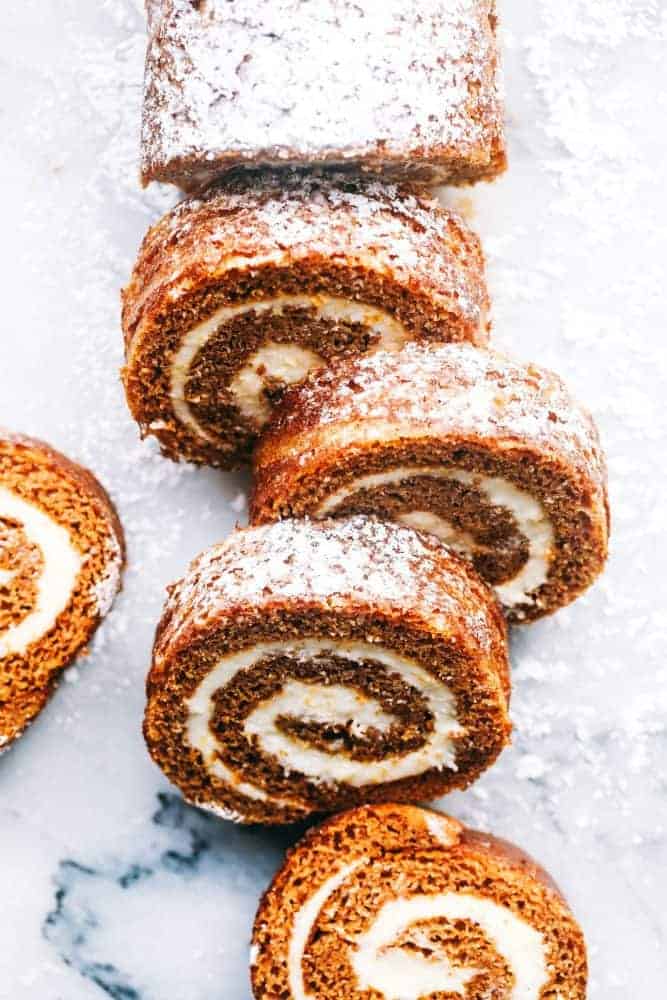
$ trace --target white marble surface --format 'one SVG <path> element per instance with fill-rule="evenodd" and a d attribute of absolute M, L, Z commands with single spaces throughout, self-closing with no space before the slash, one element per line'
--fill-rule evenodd
<path fill-rule="evenodd" d="M 130 565 L 124 593 L 86 660 L 70 671 L 47 710 L 0 764 L 0 997 L 29 1000 L 248 1000 L 246 950 L 254 907 L 290 835 L 239 830 L 182 806 L 144 752 L 140 731 L 144 678 L 163 589 L 197 551 L 223 536 L 243 511 L 242 478 L 172 466 L 140 442 L 125 409 L 117 373 L 122 358 L 117 298 L 144 229 L 174 197 L 169 191 L 140 192 L 136 177 L 143 27 L 139 0 L 4 0 L 0 46 L 3 208 L 2 261 L 4 315 L 0 354 L 0 422 L 46 438 L 95 469 L 116 498 L 128 532 Z M 664 997 L 667 978 L 667 735 L 665 472 L 667 367 L 664 298 L 667 221 L 664 163 L 667 158 L 667 6 L 663 0 L 504 0 L 511 170 L 498 184 L 448 198 L 467 212 L 486 240 L 494 300 L 497 344 L 559 370 L 598 416 L 610 460 L 614 529 L 612 558 L 603 581 L 575 606 L 513 638 L 515 744 L 477 787 L 446 802 L 456 816 L 520 842 L 551 869 L 569 896 L 590 941 L 592 1000 Z"/>

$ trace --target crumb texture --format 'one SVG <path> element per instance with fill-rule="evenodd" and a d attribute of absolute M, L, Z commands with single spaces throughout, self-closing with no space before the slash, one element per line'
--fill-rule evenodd
<path fill-rule="evenodd" d="M 552 372 L 463 344 L 433 345 L 407 344 L 401 352 L 380 352 L 319 371 L 285 394 L 273 424 L 265 431 L 254 457 L 255 484 L 250 518 L 256 523 L 286 516 L 345 516 L 372 513 L 433 533 L 468 559 L 492 586 L 513 622 L 533 620 L 570 602 L 596 579 L 605 564 L 609 526 L 606 463 L 593 419 Z"/>
<path fill-rule="evenodd" d="M 467 786 L 498 756 L 509 738 L 508 704 L 509 682 L 505 625 L 492 595 L 479 579 L 438 542 L 404 528 L 361 517 L 343 521 L 286 521 L 260 528 L 241 530 L 194 562 L 185 578 L 173 588 L 158 631 L 148 688 L 145 733 L 151 755 L 191 801 L 243 822 L 280 823 L 368 801 L 433 797 L 451 788 Z"/>
<path fill-rule="evenodd" d="M 109 609 L 118 590 L 124 555 L 122 530 L 108 496 L 91 474 L 42 443 L 0 430 L 0 749 L 18 737 L 47 701 L 57 676 L 89 639 Z"/>
<path fill-rule="evenodd" d="M 588 967 L 582 932 L 550 877 L 518 849 L 491 836 L 472 832 L 446 816 L 409 806 L 390 804 L 345 812 L 309 833 L 290 853 L 261 902 L 253 928 L 252 981 L 255 1000 L 346 1000 L 351 996 L 387 1000 L 463 997 L 467 1000 L 585 1000 Z"/>
<path fill-rule="evenodd" d="M 412 340 L 486 342 L 488 301 L 483 256 L 479 240 L 455 213 L 441 207 L 423 187 L 350 178 L 269 174 L 240 176 L 181 203 L 147 232 L 122 303 L 126 356 L 124 378 L 129 406 L 145 434 L 155 434 L 169 456 L 230 467 L 244 460 L 286 388 L 337 359 L 399 348 Z"/>
<path fill-rule="evenodd" d="M 163 0 L 150 4 L 143 115 L 143 181 L 164 180 L 190 188 L 239 165 L 331 163 L 422 176 L 434 180 L 467 181 L 494 175 L 504 168 L 503 114 L 499 83 L 495 4 L 492 0 L 433 0 L 422 9 L 394 0 L 383 3 L 328 0 L 296 4 L 290 0 Z"/>

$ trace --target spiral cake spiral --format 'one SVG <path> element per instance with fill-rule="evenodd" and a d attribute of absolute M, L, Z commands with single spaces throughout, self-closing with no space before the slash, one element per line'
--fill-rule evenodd
<path fill-rule="evenodd" d="M 367 801 L 432 797 L 454 787 L 464 787 L 497 757 L 508 738 L 508 668 L 504 622 L 491 593 L 468 567 L 436 540 L 405 528 L 362 517 L 330 522 L 290 521 L 239 531 L 195 561 L 183 580 L 173 588 L 158 631 L 148 686 L 145 733 L 151 755 L 190 801 L 240 821 L 278 823 Z"/>
<path fill-rule="evenodd" d="M 155 435 L 168 456 L 227 467 L 243 462 L 285 388 L 339 357 L 350 357 L 383 348 L 394 349 L 413 339 L 486 341 L 487 295 L 480 242 L 456 216 L 441 207 L 424 190 L 347 178 L 285 175 L 240 178 L 183 202 L 147 233 L 124 298 L 123 319 L 126 348 L 125 385 L 129 406 L 143 433 Z"/>
<path fill-rule="evenodd" d="M 409 806 L 391 804 L 364 807 L 339 815 L 312 831 L 293 849 L 262 900 L 255 920 L 251 960 L 254 1000 L 372 1000 L 426 1000 L 462 998 L 466 1000 L 585 1000 L 587 967 L 584 939 L 562 896 L 545 872 L 517 849 L 493 837 L 471 831 L 446 816 Z"/>
<path fill-rule="evenodd" d="M 117 516 L 104 490 L 91 474 L 41 442 L 0 430 L 0 750 L 20 735 L 47 700 L 59 673 L 86 643 L 109 608 L 119 586 L 123 557 L 123 536 Z"/>
<path fill-rule="evenodd" d="M 290 391 L 255 454 L 255 488 L 250 520 L 260 523 L 284 516 L 330 517 L 370 512 L 434 534 L 473 563 L 478 572 L 492 585 L 512 622 L 531 621 L 570 602 L 593 582 L 604 566 L 609 528 L 605 461 L 594 422 L 553 373 L 463 344 L 424 346 L 411 343 L 398 353 L 379 352 L 371 357 L 336 363 L 329 371 L 312 375 L 303 385 Z"/>

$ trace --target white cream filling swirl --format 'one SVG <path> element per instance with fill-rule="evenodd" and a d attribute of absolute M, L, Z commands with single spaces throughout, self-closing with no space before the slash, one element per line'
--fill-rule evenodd
<path fill-rule="evenodd" d="M 321 517 L 334 513 L 337 507 L 356 493 L 406 481 L 418 477 L 451 479 L 474 488 L 484 495 L 489 504 L 506 509 L 513 516 L 519 531 L 528 541 L 529 555 L 524 565 L 514 577 L 494 588 L 502 604 L 508 608 L 534 601 L 534 592 L 547 581 L 553 552 L 554 532 L 549 516 L 541 503 L 534 497 L 501 477 L 491 477 L 461 469 L 429 466 L 400 466 L 384 472 L 358 477 L 324 500 L 317 509 L 316 516 Z M 409 526 L 435 535 L 456 551 L 464 555 L 472 555 L 484 549 L 467 532 L 462 532 L 446 519 L 432 512 L 418 508 L 399 515 L 395 519 Z"/>
<path fill-rule="evenodd" d="M 471 890 L 458 892 L 453 891 L 437 894 L 408 896 L 390 900 L 381 907 L 367 930 L 349 941 L 349 960 L 356 977 L 354 987 L 357 992 L 374 990 L 386 1000 L 419 1000 L 437 992 L 449 992 L 465 996 L 468 983 L 485 969 L 457 967 L 444 956 L 428 957 L 416 951 L 403 949 L 395 943 L 414 923 L 438 920 L 469 921 L 479 927 L 515 976 L 510 1000 L 539 1000 L 542 990 L 550 980 L 544 935 L 508 908 Z M 295 914 L 288 952 L 288 974 L 292 1000 L 313 1000 L 304 983 L 303 964 L 308 942 L 319 916 L 334 895 L 359 869 L 369 864 L 369 859 L 359 858 L 342 868 L 322 885 Z"/>
<path fill-rule="evenodd" d="M 352 300 L 323 294 L 280 295 L 264 300 L 254 300 L 220 308 L 207 319 L 187 332 L 173 358 L 170 374 L 170 398 L 174 415 L 199 438 L 215 443 L 215 437 L 196 419 L 186 397 L 186 386 L 197 355 L 215 333 L 236 318 L 250 313 L 280 315 L 286 309 L 306 309 L 314 311 L 316 319 L 345 324 L 359 324 L 368 329 L 377 340 L 372 350 L 396 350 L 411 338 L 403 325 L 383 309 Z M 266 341 L 236 373 L 228 388 L 242 416 L 260 428 L 269 420 L 271 408 L 263 390 L 268 386 L 278 384 L 286 387 L 303 380 L 309 372 L 325 364 L 325 360 L 314 351 L 295 343 Z"/>
<path fill-rule="evenodd" d="M 282 730 L 277 723 L 281 716 L 324 725 L 350 725 L 353 735 L 363 736 L 370 728 L 386 733 L 397 720 L 369 695 L 342 684 L 307 683 L 287 678 L 279 693 L 258 703 L 244 721 L 244 733 L 249 742 L 256 742 L 263 753 L 277 761 L 285 773 L 295 772 L 318 784 L 345 784 L 358 787 L 416 776 L 432 768 L 456 768 L 456 741 L 464 732 L 457 719 L 455 698 L 447 685 L 414 661 L 374 643 L 305 639 L 300 641 L 265 643 L 223 657 L 205 677 L 187 702 L 188 715 L 186 729 L 188 743 L 202 754 L 206 770 L 245 797 L 297 807 L 302 803 L 272 797 L 252 781 L 252 776 L 239 774 L 220 759 L 218 742 L 210 726 L 215 710 L 214 698 L 238 673 L 271 656 L 312 659 L 329 655 L 356 663 L 375 661 L 418 691 L 425 701 L 433 719 L 433 728 L 418 749 L 372 762 L 355 760 L 336 746 L 328 753 Z"/>
<path fill-rule="evenodd" d="M 539 1000 L 541 991 L 549 979 L 543 935 L 507 907 L 469 891 L 451 892 L 392 900 L 381 908 L 370 928 L 356 939 L 356 945 L 351 951 L 351 960 L 360 988 L 378 990 L 386 1000 L 417 1000 L 438 991 L 452 992 L 465 996 L 466 984 L 484 969 L 454 967 L 445 957 L 435 959 L 391 946 L 397 937 L 416 922 L 439 920 L 472 922 L 480 928 L 506 963 L 515 977 L 510 1000 Z"/>
<path fill-rule="evenodd" d="M 40 639 L 52 628 L 58 617 L 67 606 L 71 598 L 82 563 L 82 558 L 72 544 L 69 533 L 43 511 L 5 487 L 0 486 L 0 517 L 5 517 L 20 524 L 27 539 L 41 550 L 43 565 L 36 583 L 37 594 L 34 608 L 19 622 L 11 625 L 0 632 L 0 657 L 24 653 L 29 646 Z M 3 571 L 0 581 L 0 586 L 7 586 L 17 571 Z"/>

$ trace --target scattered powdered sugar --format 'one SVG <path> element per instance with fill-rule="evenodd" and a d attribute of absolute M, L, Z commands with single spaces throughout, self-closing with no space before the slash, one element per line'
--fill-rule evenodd
<path fill-rule="evenodd" d="M 525 754 L 519 761 L 515 771 L 516 777 L 520 780 L 537 780 L 544 777 L 548 769 L 547 763 L 541 758 L 534 754 Z"/>
<path fill-rule="evenodd" d="M 286 261 L 289 266 L 304 257 L 322 256 L 325 260 L 340 259 L 392 275 L 396 282 L 418 287 L 436 303 L 466 319 L 471 326 L 478 326 L 488 307 L 486 287 L 480 275 L 482 260 L 478 240 L 456 213 L 442 207 L 428 190 L 379 181 L 355 179 L 339 174 L 305 177 L 293 172 L 236 178 L 222 186 L 210 188 L 205 196 L 185 199 L 148 235 L 142 253 L 148 262 L 157 254 L 160 264 L 155 273 L 149 268 L 148 292 L 152 293 L 157 280 L 172 302 L 191 291 L 190 267 L 193 255 L 204 262 L 213 261 L 216 267 L 243 268 Z M 139 315 L 147 289 L 132 308 Z"/>
<path fill-rule="evenodd" d="M 433 429 L 472 435 L 477 438 L 506 439 L 518 442 L 531 441 L 543 447 L 555 447 L 579 466 L 583 465 L 602 484 L 605 477 L 604 460 L 595 427 L 588 411 L 576 403 L 556 374 L 532 365 L 524 365 L 496 353 L 461 344 L 437 345 L 409 344 L 399 353 L 378 352 L 313 374 L 294 396 L 296 407 L 284 409 L 276 431 L 276 438 L 304 422 L 309 430 L 323 425 L 353 421 L 415 421 Z"/>
<path fill-rule="evenodd" d="M 46 49 L 26 93 L 30 98 L 29 112 L 21 123 L 23 154 L 30 159 L 36 183 L 7 210 L 21 237 L 15 244 L 16 301 L 22 307 L 9 322 L 23 332 L 12 344 L 18 377 L 4 384 L 6 411 L 3 424 L 46 441 L 93 472 L 108 491 L 122 521 L 129 554 L 122 595 L 97 632 L 82 675 L 100 678 L 106 699 L 127 699 L 128 680 L 139 694 L 148 665 L 150 640 L 132 668 L 132 655 L 117 652 L 138 629 L 152 631 L 159 615 L 165 585 L 200 547 L 223 536 L 239 512 L 228 504 L 246 484 L 237 476 L 214 480 L 206 472 L 163 460 L 152 442 L 142 442 L 127 410 L 119 373 L 124 358 L 120 319 L 120 289 L 128 279 L 136 251 L 147 226 L 176 202 L 175 191 L 155 186 L 142 193 L 139 181 L 139 134 L 146 27 L 140 0 L 107 0 L 97 8 L 82 6 L 67 16 L 29 0 L 22 7 L 21 19 L 48 22 L 37 34 Z M 108 610 L 118 589 L 121 558 L 115 543 L 109 540 L 107 571 L 90 593 L 101 616 Z M 48 346 L 43 363 L 37 347 L 48 314 Z M 23 80 L 24 63 L 9 56 L 10 68 Z M 73 714 L 61 715 L 61 729 L 79 726 Z M 31 293 L 39 285 L 41 298 Z"/>
<path fill-rule="evenodd" d="M 239 492 L 229 503 L 231 510 L 238 514 L 242 513 L 247 507 L 247 498 L 245 493 Z"/>
<path fill-rule="evenodd" d="M 430 536 L 422 536 L 407 528 L 361 516 L 333 521 L 285 520 L 274 524 L 241 530 L 195 559 L 184 579 L 175 586 L 165 609 L 170 619 L 159 644 L 162 651 L 173 644 L 188 623 L 203 627 L 220 613 L 281 605 L 306 608 L 313 606 L 344 612 L 358 602 L 371 611 L 418 616 L 446 632 L 462 624 L 485 651 L 491 649 L 493 622 L 480 597 L 482 584 L 474 583 L 462 563 L 451 557 L 445 546 Z"/>
<path fill-rule="evenodd" d="M 498 185 L 469 192 L 489 262 L 497 345 L 557 370 L 596 416 L 610 464 L 613 527 L 611 560 L 603 580 L 576 604 L 514 636 L 513 745 L 474 787 L 442 804 L 473 826 L 515 839 L 553 870 L 584 926 L 591 956 L 590 1000 L 627 1000 L 635 988 L 637 967 L 658 996 L 667 976 L 659 885 L 666 869 L 667 615 L 664 453 L 667 433 L 664 283 L 667 222 L 664 180 L 665 50 L 667 11 L 657 0 L 503 0 L 509 86 L 511 170 Z M 48 714 L 33 729 L 36 738 L 2 760 L 5 827 L 18 815 L 22 829 L 13 857 L 32 874 L 28 893 L 5 897 L 8 920 L 29 916 L 36 929 L 42 918 L 49 866 L 82 835 L 115 847 L 129 835 L 134 848 L 151 834 L 136 825 L 158 783 L 139 740 L 143 685 L 165 583 L 179 574 L 192 554 L 227 534 L 239 479 L 164 461 L 151 443 L 139 443 L 116 374 L 123 360 L 117 303 L 146 227 L 175 202 L 173 191 L 155 186 L 142 193 L 138 184 L 138 138 L 145 37 L 140 0 L 105 0 L 100 4 L 11 0 L 13 17 L 33 16 L 23 47 L 6 45 L 8 129 L 21 136 L 22 159 L 10 142 L 4 158 L 6 197 L 8 314 L 15 365 L 3 385 L 4 422 L 48 440 L 95 471 L 117 503 L 128 537 L 129 563 L 124 592 L 99 632 L 78 684 L 61 691 Z M 124 968 L 134 946 L 148 995 L 175 993 L 160 963 L 147 962 L 142 928 L 152 928 L 156 912 L 167 912 L 163 948 L 176 956 L 171 974 L 188 1000 L 212 995 L 222 975 L 229 1000 L 247 998 L 247 954 L 195 956 L 204 923 L 188 904 L 204 892 L 212 915 L 245 913 L 248 922 L 287 838 L 228 827 L 215 833 L 221 846 L 193 892 L 190 874 L 155 897 L 136 884 L 147 920 L 128 922 L 129 893 L 118 888 L 119 904 L 95 932 L 94 962 L 102 957 Z M 64 996 L 91 989 L 53 953 L 45 974 L 44 945 L 25 936 L 16 956 L 2 955 L 4 982 L 42 971 L 46 993 L 57 973 Z M 40 343 L 49 372 L 41 381 L 34 345 Z M 197 935 L 185 950 L 175 931 Z M 230 838 L 241 838 L 230 865 Z"/>
<path fill-rule="evenodd" d="M 295 5 L 292 0 L 166 0 L 149 5 L 149 44 L 146 73 L 143 138 L 145 175 L 150 178 L 183 158 L 196 157 L 201 168 L 220 157 L 232 163 L 257 158 L 274 162 L 308 159 L 354 160 L 375 153 L 405 157 L 447 146 L 465 158 L 488 154 L 500 131 L 501 105 L 498 89 L 495 42 L 490 20 L 495 5 L 489 0 L 430 0 L 424 9 L 401 0 L 359 4 L 350 0 L 323 0 Z"/>
<path fill-rule="evenodd" d="M 105 546 L 106 560 L 102 576 L 93 584 L 97 613 L 100 618 L 104 618 L 110 609 L 121 585 L 121 578 L 123 563 L 123 555 L 121 546 L 115 534 L 110 534 Z"/>

